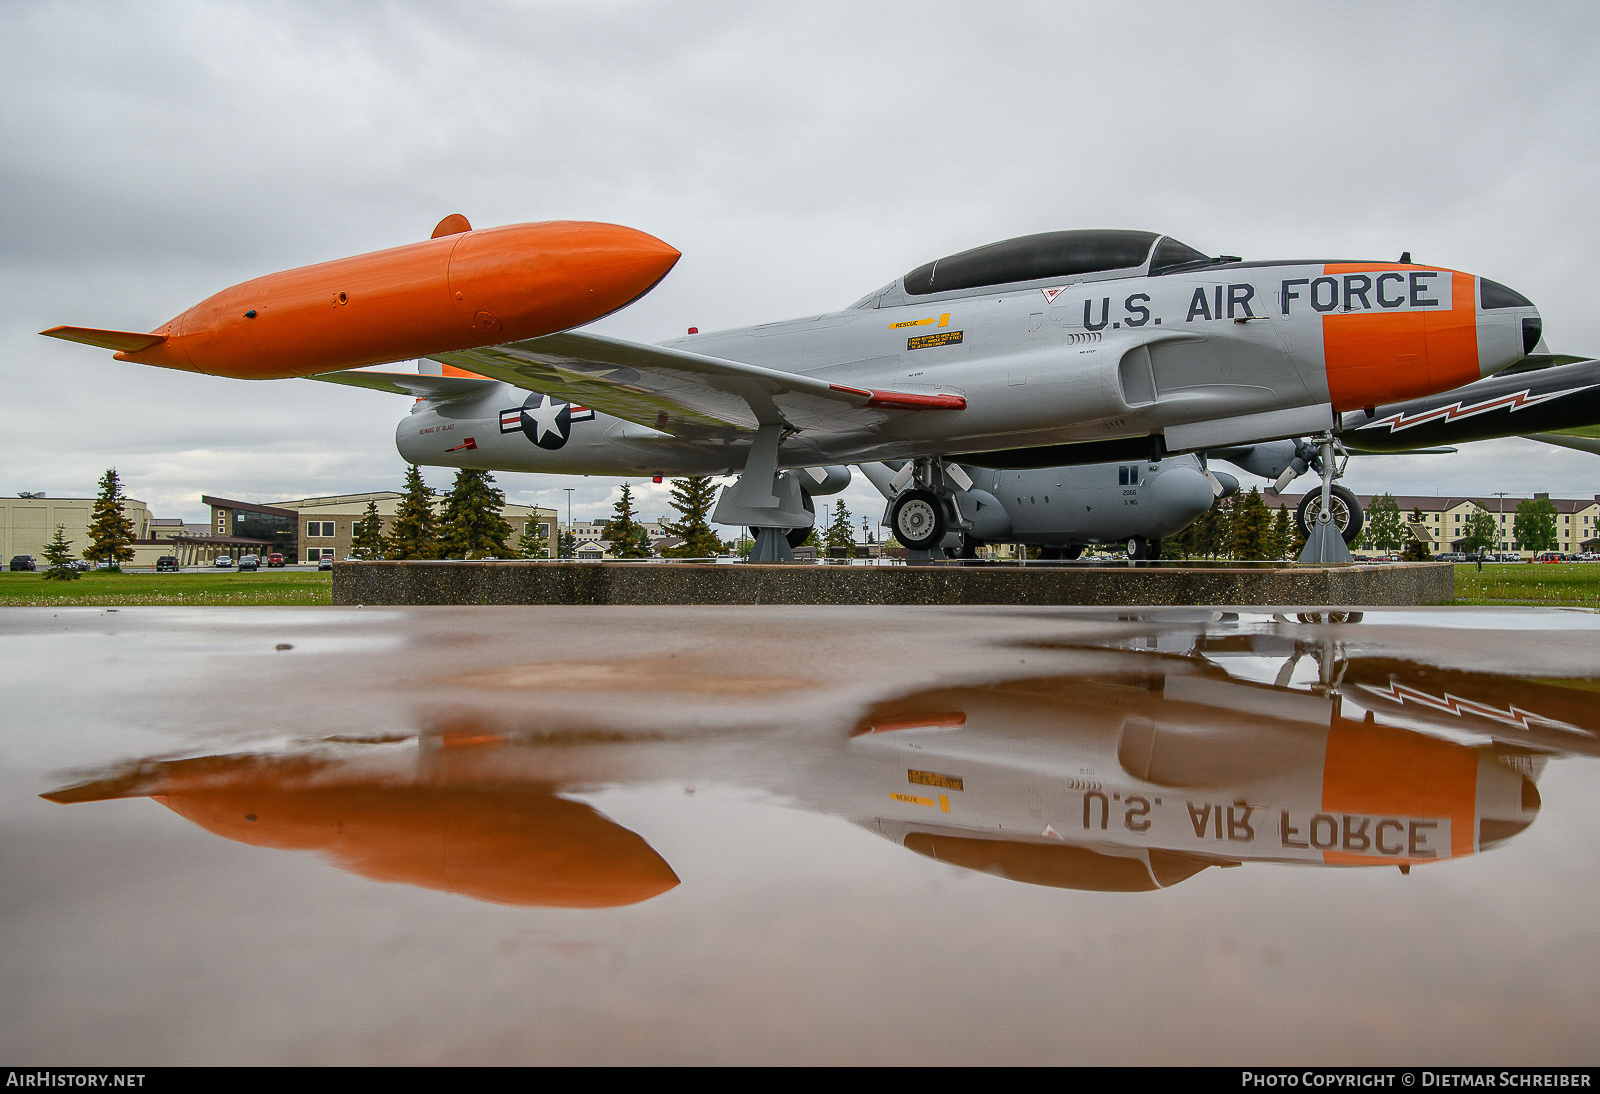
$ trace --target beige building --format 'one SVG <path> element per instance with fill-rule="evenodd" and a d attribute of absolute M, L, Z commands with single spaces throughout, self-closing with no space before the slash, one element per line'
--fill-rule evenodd
<path fill-rule="evenodd" d="M 57 525 L 61 525 L 74 555 L 80 557 L 89 546 L 89 529 L 96 498 L 0 497 L 0 563 L 7 563 L 15 555 L 29 555 L 41 561 L 44 547 L 53 539 Z M 151 536 L 152 520 L 145 502 L 124 498 L 122 512 L 132 523 L 136 538 L 143 540 Z"/>
<path fill-rule="evenodd" d="M 369 502 L 375 502 L 386 536 L 392 528 L 403 494 L 391 491 L 299 499 L 252 507 L 218 498 L 204 498 L 212 507 L 214 528 L 239 527 L 238 513 L 248 513 L 250 508 L 272 510 L 274 514 L 290 513 L 296 521 L 296 556 L 299 562 L 314 562 L 324 558 L 342 559 L 351 555 L 356 525 L 366 514 Z M 507 503 L 500 512 L 513 531 L 503 557 L 517 557 L 516 545 L 519 538 L 529 531 L 547 544 L 548 557 L 556 557 L 557 513 L 553 510 Z M 445 502 L 442 497 L 434 500 L 435 514 L 442 514 Z"/>
<path fill-rule="evenodd" d="M 1478 508 L 1489 513 L 1499 531 L 1498 543 L 1489 550 L 1531 557 L 1533 553 L 1516 542 L 1514 531 L 1516 508 L 1523 498 L 1490 496 L 1479 498 L 1399 495 L 1394 498 L 1406 523 L 1426 542 L 1433 553 L 1462 552 L 1468 517 Z M 1556 512 L 1557 551 L 1564 554 L 1600 551 L 1600 494 L 1592 499 L 1569 499 L 1549 498 L 1549 494 L 1537 493 L 1532 498 L 1550 500 Z M 1279 495 L 1269 489 L 1262 496 L 1269 508 L 1286 505 L 1293 511 L 1303 495 Z M 1369 510 L 1377 495 L 1357 495 L 1363 507 Z M 1414 511 L 1420 511 L 1422 519 L 1418 523 L 1411 519 Z"/>

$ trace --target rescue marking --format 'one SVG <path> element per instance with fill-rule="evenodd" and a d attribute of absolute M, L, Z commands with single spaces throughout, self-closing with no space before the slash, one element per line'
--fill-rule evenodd
<path fill-rule="evenodd" d="M 1065 291 L 1065 287 L 1056 287 L 1052 288 L 1041 288 L 1040 290 L 1048 302 L 1053 303 L 1060 294 Z"/>

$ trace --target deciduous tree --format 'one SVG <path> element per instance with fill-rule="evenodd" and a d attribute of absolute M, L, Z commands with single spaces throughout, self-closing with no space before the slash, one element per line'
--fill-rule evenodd
<path fill-rule="evenodd" d="M 1520 549 L 1537 552 L 1553 550 L 1557 544 L 1555 507 L 1548 497 L 1538 497 L 1520 501 L 1515 512 L 1513 527 L 1515 539 Z"/>
<path fill-rule="evenodd" d="M 1407 536 L 1404 520 L 1395 498 L 1390 494 L 1386 493 L 1373 501 L 1366 515 L 1366 539 L 1372 546 L 1385 551 L 1396 551 L 1405 544 Z"/>
<path fill-rule="evenodd" d="M 1461 545 L 1464 551 L 1471 553 L 1479 553 L 1494 547 L 1497 541 L 1497 526 L 1493 515 L 1480 507 L 1475 506 L 1464 523 Z"/>
<path fill-rule="evenodd" d="M 124 494 L 115 467 L 106 471 L 99 483 L 100 491 L 92 511 L 89 533 L 91 544 L 83 556 L 91 561 L 109 563 L 112 569 L 120 571 L 120 563 L 131 560 L 135 555 L 131 545 L 135 538 L 133 524 L 123 511 Z"/>

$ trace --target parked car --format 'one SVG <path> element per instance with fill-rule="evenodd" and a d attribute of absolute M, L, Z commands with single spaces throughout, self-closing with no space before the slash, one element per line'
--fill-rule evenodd
<path fill-rule="evenodd" d="M 266 564 L 269 568 L 279 568 L 284 567 L 285 563 L 284 556 L 280 553 L 274 552 L 267 557 Z"/>
<path fill-rule="evenodd" d="M 355 562 L 364 561 L 360 557 L 353 554 L 346 556 L 343 561 L 348 562 Z"/>
<path fill-rule="evenodd" d="M 35 561 L 31 555 L 18 555 L 12 557 L 9 564 L 10 571 L 37 571 L 37 566 Z"/>
<path fill-rule="evenodd" d="M 257 571 L 260 566 L 260 561 L 259 556 L 252 554 L 248 554 L 241 557 L 238 562 L 238 569 L 241 571 Z"/>
<path fill-rule="evenodd" d="M 318 560 L 316 568 L 320 571 L 326 570 L 331 571 L 333 567 L 333 559 L 328 557 L 323 557 Z"/>
<path fill-rule="evenodd" d="M 1541 563 L 1557 563 L 1565 561 L 1565 557 L 1561 554 L 1557 552 L 1544 552 L 1537 555 L 1534 561 Z"/>
<path fill-rule="evenodd" d="M 231 556 L 222 555 L 216 558 L 213 564 L 215 568 L 233 568 L 235 564 Z"/>
<path fill-rule="evenodd" d="M 175 556 L 168 555 L 157 558 L 155 566 L 156 572 L 178 572 L 180 569 L 179 559 Z"/>

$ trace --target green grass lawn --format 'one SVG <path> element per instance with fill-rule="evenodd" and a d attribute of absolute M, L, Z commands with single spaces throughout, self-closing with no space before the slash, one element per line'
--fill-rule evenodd
<path fill-rule="evenodd" d="M 1480 574 L 1474 564 L 1456 564 L 1455 569 L 1456 605 L 1526 605 L 1600 608 L 1600 563 L 1511 564 L 1485 564 Z"/>
<path fill-rule="evenodd" d="M 206 572 L 171 574 L 115 574 L 96 570 L 70 582 L 45 581 L 40 573 L 0 572 L 0 606 L 84 605 L 89 606 L 169 605 L 231 606 L 252 605 L 331 605 L 331 573 L 311 571 Z M 1559 564 L 1486 564 L 1480 574 L 1472 563 L 1455 566 L 1456 605 L 1522 605 L 1600 608 L 1600 563 L 1563 563 Z"/>
<path fill-rule="evenodd" d="M 331 573 L 314 571 L 262 571 L 253 572 L 135 573 L 86 572 L 78 581 L 44 581 L 42 573 L 0 572 L 0 606 L 84 605 L 89 606 L 169 605 L 235 606 L 248 605 L 331 605 Z"/>

